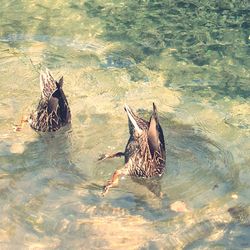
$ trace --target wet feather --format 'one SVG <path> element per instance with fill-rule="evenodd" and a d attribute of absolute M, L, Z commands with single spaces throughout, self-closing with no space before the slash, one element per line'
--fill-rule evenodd
<path fill-rule="evenodd" d="M 55 131 L 68 124 L 71 122 L 71 115 L 69 105 L 63 90 L 62 88 L 63 84 L 63 76 L 56 82 L 48 69 L 44 72 L 42 71 L 40 75 L 40 79 L 41 97 L 38 105 L 36 111 L 32 112 L 29 119 L 29 123 L 32 128 L 37 131 L 46 132 Z"/>
<path fill-rule="evenodd" d="M 124 152 L 125 160 L 125 165 L 120 169 L 115 171 L 112 177 L 104 187 L 103 195 L 107 193 L 110 187 L 117 183 L 119 176 L 129 175 L 129 176 L 137 178 L 137 177 L 142 178 L 161 177 L 163 174 L 165 169 L 166 153 L 164 137 L 162 129 L 158 119 L 157 110 L 155 105 L 153 102 L 153 111 L 150 119 L 148 122 L 134 113 L 129 106 L 125 105 L 125 111 L 127 112 L 129 129 L 130 136 Z M 113 154 L 110 156 L 105 156 L 105 160 L 107 158 L 116 157 L 117 154 Z"/>

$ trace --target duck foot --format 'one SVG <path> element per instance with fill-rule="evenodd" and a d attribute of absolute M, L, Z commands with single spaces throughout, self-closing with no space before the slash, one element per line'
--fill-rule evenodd
<path fill-rule="evenodd" d="M 111 188 L 113 186 L 111 182 L 112 181 L 108 181 L 106 185 L 104 186 L 103 187 L 102 193 L 100 194 L 104 197 L 108 192 L 110 187 Z"/>
<path fill-rule="evenodd" d="M 14 131 L 14 132 L 18 132 L 22 130 L 24 126 L 24 124 L 28 122 L 28 117 L 27 116 L 23 116 L 20 122 L 20 124 L 15 124 L 12 126 Z"/>
<path fill-rule="evenodd" d="M 111 187 L 116 186 L 117 186 L 119 181 L 119 177 L 122 173 L 122 171 L 120 170 L 116 170 L 113 175 L 111 179 L 111 181 L 110 179 L 104 187 L 103 186 L 102 196 L 105 196 L 108 192 Z"/>
<path fill-rule="evenodd" d="M 98 161 L 102 161 L 106 159 L 112 158 L 125 156 L 125 153 L 123 152 L 116 152 L 118 153 L 108 154 L 103 154 L 99 156 Z"/>

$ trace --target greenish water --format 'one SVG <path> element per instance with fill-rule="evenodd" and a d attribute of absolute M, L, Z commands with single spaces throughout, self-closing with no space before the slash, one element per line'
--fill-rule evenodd
<path fill-rule="evenodd" d="M 249 164 L 250 140 L 250 73 L 250 36 L 249 1 L 83 1 L 79 3 L 59 1 L 33 1 L 1 1 L 0 18 L 0 183 L 0 249 L 250 249 L 250 218 Z M 163 198 L 159 199 L 142 186 L 127 178 L 121 180 L 119 187 L 112 189 L 105 198 L 100 196 L 102 187 L 115 169 L 122 166 L 123 159 L 113 159 L 98 164 L 98 156 L 103 153 L 120 151 L 124 149 L 128 138 L 127 118 L 122 106 L 127 103 L 146 119 L 150 116 L 152 101 L 156 103 L 167 143 L 167 171 L 161 181 Z M 39 96 L 39 70 L 47 66 L 55 77 L 65 76 L 64 88 L 72 111 L 72 126 L 70 130 L 62 130 L 53 134 L 39 135 L 27 126 L 20 132 L 14 132 L 11 126 L 36 107 Z M 175 212 L 172 205 L 182 200 L 187 206 L 188 212 Z"/>

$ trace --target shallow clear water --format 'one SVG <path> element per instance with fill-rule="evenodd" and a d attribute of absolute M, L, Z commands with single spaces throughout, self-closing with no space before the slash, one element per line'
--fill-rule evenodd
<path fill-rule="evenodd" d="M 49 1 L 39 4 L 34 1 L 1 1 L 0 18 L 0 130 L 0 209 L 1 213 L 0 232 L 0 249 L 210 249 L 239 249 L 250 248 L 250 193 L 249 185 L 250 115 L 249 34 L 248 0 L 238 4 L 228 1 L 205 1 L 142 1 L 138 3 L 134 1 L 88 1 L 77 4 L 73 2 Z M 128 137 L 127 118 L 122 106 L 127 103 L 143 117 L 149 118 L 152 107 L 152 101 L 156 103 L 167 143 L 167 171 L 161 181 L 163 199 L 157 198 L 144 186 L 134 182 L 129 178 L 122 179 L 118 187 L 111 190 L 104 198 L 100 196 L 102 187 L 115 169 L 122 166 L 123 159 L 113 159 L 98 163 L 99 154 L 124 150 Z M 39 70 L 49 67 L 55 77 L 64 76 L 64 87 L 72 112 L 72 127 L 52 134 L 38 134 L 27 126 L 20 132 L 14 132 L 12 126 L 36 107 L 39 97 Z M 171 205 L 182 200 L 187 206 L 187 212 L 174 212 Z"/>

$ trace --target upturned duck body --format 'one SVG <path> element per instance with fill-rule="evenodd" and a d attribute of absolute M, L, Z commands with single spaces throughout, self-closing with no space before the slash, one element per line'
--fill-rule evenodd
<path fill-rule="evenodd" d="M 51 74 L 47 68 L 45 72 L 42 71 L 40 75 L 40 79 L 41 97 L 38 105 L 35 111 L 29 117 L 28 121 L 31 127 L 32 128 L 37 131 L 46 132 L 55 131 L 68 124 L 71 122 L 71 115 L 69 105 L 67 101 L 66 97 L 62 88 L 63 84 L 63 76 L 57 82 Z"/>
<path fill-rule="evenodd" d="M 128 120 L 129 130 L 130 136 L 124 152 L 120 152 L 110 155 L 105 155 L 100 158 L 100 160 L 108 158 L 124 156 L 125 158 L 125 164 L 122 168 L 115 171 L 112 177 L 103 188 L 103 196 L 107 193 L 110 188 L 118 182 L 120 176 L 128 175 L 132 177 L 146 178 L 155 177 L 159 177 L 163 175 L 165 168 L 166 154 L 164 138 L 163 132 L 158 119 L 157 110 L 155 105 L 153 102 L 153 111 L 149 122 L 141 118 L 134 113 L 129 106 L 125 105 L 125 110 L 128 116 Z"/>

